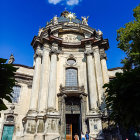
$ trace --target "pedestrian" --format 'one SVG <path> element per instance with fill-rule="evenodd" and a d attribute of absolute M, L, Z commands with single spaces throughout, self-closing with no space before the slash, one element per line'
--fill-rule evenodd
<path fill-rule="evenodd" d="M 74 138 L 74 140 L 79 140 L 79 137 L 77 133 L 75 133 Z"/>
<path fill-rule="evenodd" d="M 89 140 L 89 135 L 87 131 L 85 135 L 86 140 Z"/>
<path fill-rule="evenodd" d="M 81 132 L 81 140 L 85 140 L 85 136 L 83 132 Z"/>

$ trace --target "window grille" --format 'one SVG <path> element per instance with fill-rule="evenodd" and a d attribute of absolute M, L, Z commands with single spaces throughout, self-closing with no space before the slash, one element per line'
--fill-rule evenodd
<path fill-rule="evenodd" d="M 73 86 L 78 86 L 77 73 L 77 69 L 72 68 L 68 68 L 67 70 L 66 68 L 66 86 L 72 87 Z"/>
<path fill-rule="evenodd" d="M 19 86 L 14 86 L 13 88 L 12 97 L 13 95 L 12 100 L 13 103 L 18 103 L 19 100 L 20 92 L 21 87 Z"/>

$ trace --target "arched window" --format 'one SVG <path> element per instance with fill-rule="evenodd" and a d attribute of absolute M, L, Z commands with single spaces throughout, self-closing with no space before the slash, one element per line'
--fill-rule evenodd
<path fill-rule="evenodd" d="M 72 87 L 73 86 L 78 86 L 78 82 L 77 73 L 78 73 L 77 69 L 73 68 L 67 68 L 66 71 L 66 86 Z"/>
<path fill-rule="evenodd" d="M 18 103 L 20 94 L 20 91 L 21 87 L 17 85 L 13 87 L 12 97 L 13 95 L 12 100 L 13 103 Z"/>

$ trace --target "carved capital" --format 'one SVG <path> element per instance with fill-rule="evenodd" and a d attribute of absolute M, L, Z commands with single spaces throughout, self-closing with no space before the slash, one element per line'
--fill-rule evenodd
<path fill-rule="evenodd" d="M 95 53 L 99 53 L 99 48 L 97 47 L 93 47 L 94 54 Z"/>
<path fill-rule="evenodd" d="M 50 51 L 50 54 L 56 54 L 57 55 L 61 53 L 61 51 L 53 47 L 52 48 Z"/>
<path fill-rule="evenodd" d="M 88 56 L 89 55 L 93 55 L 93 50 L 87 50 L 83 53 Z"/>
<path fill-rule="evenodd" d="M 42 57 L 42 50 L 39 48 L 37 48 L 35 55 L 37 57 Z"/>
<path fill-rule="evenodd" d="M 100 59 L 102 60 L 103 59 L 107 59 L 106 53 L 105 53 L 104 49 L 100 49 Z"/>
<path fill-rule="evenodd" d="M 101 53 L 100 56 L 101 61 L 103 59 L 107 59 L 106 53 Z"/>

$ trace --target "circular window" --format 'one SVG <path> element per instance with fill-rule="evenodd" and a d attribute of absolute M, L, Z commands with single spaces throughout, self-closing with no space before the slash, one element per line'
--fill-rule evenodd
<path fill-rule="evenodd" d="M 77 62 L 73 59 L 68 59 L 67 62 L 69 65 L 73 65 Z"/>

